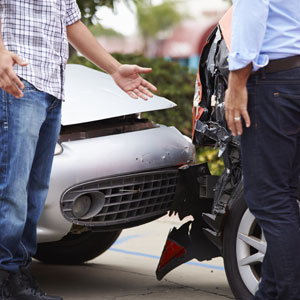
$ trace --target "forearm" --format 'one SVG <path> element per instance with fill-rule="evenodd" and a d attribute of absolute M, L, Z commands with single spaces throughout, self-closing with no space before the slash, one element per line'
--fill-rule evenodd
<path fill-rule="evenodd" d="M 88 59 L 100 68 L 107 72 L 107 73 L 111 74 L 115 73 L 120 66 L 120 63 L 109 54 L 100 44 L 85 25 L 80 21 L 79 21 L 67 27 L 67 31 L 68 39 L 72 46 Z"/>
<path fill-rule="evenodd" d="M 228 83 L 228 88 L 233 89 L 237 89 L 237 90 L 246 86 L 247 81 L 252 71 L 252 64 L 248 64 L 246 67 L 233 71 L 232 70 L 229 74 Z"/>

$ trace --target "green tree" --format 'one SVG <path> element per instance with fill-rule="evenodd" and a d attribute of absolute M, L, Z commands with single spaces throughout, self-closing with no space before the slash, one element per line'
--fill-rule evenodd
<path fill-rule="evenodd" d="M 176 10 L 176 6 L 174 1 L 168 0 L 159 5 L 153 6 L 151 0 L 144 0 L 136 2 L 137 12 L 137 17 L 138 27 L 141 35 L 144 39 L 145 47 L 145 54 L 146 52 L 148 43 L 151 38 L 155 38 L 159 32 L 166 30 L 170 28 L 179 23 L 182 19 L 181 14 Z"/>
<path fill-rule="evenodd" d="M 114 9 L 115 5 L 117 2 L 121 2 L 122 0 L 77 0 L 78 5 L 82 13 L 82 21 L 87 25 L 91 25 L 96 13 L 98 8 L 102 6 L 106 6 L 112 9 Z M 139 0 L 123 0 L 128 5 L 129 7 L 131 3 L 135 3 Z"/>
<path fill-rule="evenodd" d="M 89 26 L 89 28 L 93 35 L 97 37 L 100 36 L 120 37 L 125 37 L 122 34 L 110 28 L 106 28 L 102 26 L 102 25 L 98 23 L 99 24 Z"/>

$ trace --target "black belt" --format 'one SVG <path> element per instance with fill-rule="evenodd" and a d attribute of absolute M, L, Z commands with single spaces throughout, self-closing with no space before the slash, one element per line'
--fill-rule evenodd
<path fill-rule="evenodd" d="M 293 56 L 280 59 L 272 60 L 270 60 L 269 64 L 266 66 L 262 68 L 257 71 L 252 73 L 254 75 L 263 73 L 273 73 L 283 71 L 300 67 L 300 55 L 296 55 L 298 56 Z"/>

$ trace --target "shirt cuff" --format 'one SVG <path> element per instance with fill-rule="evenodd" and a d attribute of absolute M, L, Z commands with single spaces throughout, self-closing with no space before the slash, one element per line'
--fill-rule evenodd
<path fill-rule="evenodd" d="M 67 7 L 66 20 L 66 26 L 67 26 L 71 25 L 81 19 L 81 13 L 79 8 L 76 2 L 77 1 L 69 1 L 71 2 L 68 8 Z"/>
<path fill-rule="evenodd" d="M 253 71 L 256 71 L 261 68 L 266 66 L 269 62 L 269 58 L 268 55 L 259 55 L 256 57 L 252 58 L 252 56 L 250 55 L 243 56 L 236 52 L 237 53 L 230 53 L 229 56 L 229 70 L 232 71 L 236 70 L 241 69 L 252 63 L 253 69 Z"/>

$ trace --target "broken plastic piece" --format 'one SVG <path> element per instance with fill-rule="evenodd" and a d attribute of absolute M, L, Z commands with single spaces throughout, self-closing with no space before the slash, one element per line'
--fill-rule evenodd
<path fill-rule="evenodd" d="M 220 255 L 219 249 L 213 244 L 208 240 L 203 231 L 204 222 L 200 220 L 193 220 L 195 221 L 190 221 L 184 224 L 178 229 L 174 227 L 169 234 L 160 259 L 156 272 L 156 276 L 159 281 L 168 273 L 180 265 L 191 260 L 195 258 L 200 261 L 207 260 Z"/>
<path fill-rule="evenodd" d="M 195 131 L 201 134 L 202 135 L 206 136 L 212 140 L 216 142 L 216 147 L 219 147 L 219 150 L 218 157 L 221 157 L 224 152 L 225 151 L 228 144 L 232 141 L 232 137 L 230 133 L 222 126 L 215 122 L 208 122 L 204 123 L 199 120 L 198 120 L 195 127 Z"/>

